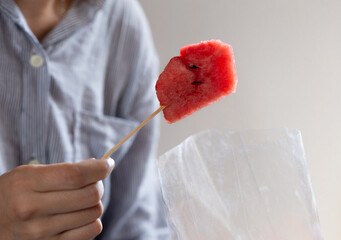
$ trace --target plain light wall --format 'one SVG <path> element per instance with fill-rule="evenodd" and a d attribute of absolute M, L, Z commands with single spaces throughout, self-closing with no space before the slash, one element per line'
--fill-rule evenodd
<path fill-rule="evenodd" d="M 172 57 L 179 54 L 179 49 L 184 45 L 214 38 L 219 39 L 232 45 L 234 50 L 239 81 L 237 92 L 177 123 L 170 125 L 163 120 L 162 124 L 159 154 L 164 153 L 192 134 L 205 129 L 237 130 L 278 128 L 287 127 L 301 130 L 305 147 L 324 237 L 327 240 L 341 240 L 341 93 L 341 0 L 335 0 L 191 0 L 140 0 L 151 25 L 157 50 L 160 57 L 161 71 Z"/>

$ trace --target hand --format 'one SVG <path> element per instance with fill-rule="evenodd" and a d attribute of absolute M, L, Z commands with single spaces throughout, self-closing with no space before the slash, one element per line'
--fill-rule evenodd
<path fill-rule="evenodd" d="M 47 165 L 22 165 L 0 176 L 0 227 L 1 239 L 6 240 L 81 240 L 92 239 L 102 231 L 102 225 L 99 219 L 103 212 L 101 200 L 104 190 L 102 180 L 109 175 L 114 167 L 114 162 L 112 159 L 102 160 L 89 159 L 82 162 L 73 164 L 66 163 Z"/>

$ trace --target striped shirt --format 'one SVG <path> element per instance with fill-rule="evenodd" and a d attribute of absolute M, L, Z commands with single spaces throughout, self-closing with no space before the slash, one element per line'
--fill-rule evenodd
<path fill-rule="evenodd" d="M 22 164 L 28 164 L 33 158 L 43 164 L 66 162 L 77 162 L 92 157 L 99 158 L 157 108 L 154 86 L 158 67 L 158 63 L 147 21 L 139 4 L 134 0 L 75 0 L 67 13 L 58 25 L 40 42 L 36 39 L 19 9 L 12 0 L 0 0 L 0 175 Z M 117 165 L 111 176 L 104 180 L 105 193 L 103 198 L 104 214 L 102 219 L 104 230 L 97 239 L 117 239 L 142 240 L 165 239 L 167 234 L 161 208 L 155 169 L 155 153 L 158 134 L 158 122 L 154 119 L 112 155 Z"/>

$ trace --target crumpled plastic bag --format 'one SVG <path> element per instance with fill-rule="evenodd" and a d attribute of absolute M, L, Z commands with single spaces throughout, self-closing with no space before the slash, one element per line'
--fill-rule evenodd
<path fill-rule="evenodd" d="M 158 161 L 159 175 L 166 212 L 172 240 L 322 240 L 322 236 L 300 132 L 296 130 L 283 129 L 277 130 L 237 132 L 205 131 L 190 137 L 178 146 L 161 156 Z"/>

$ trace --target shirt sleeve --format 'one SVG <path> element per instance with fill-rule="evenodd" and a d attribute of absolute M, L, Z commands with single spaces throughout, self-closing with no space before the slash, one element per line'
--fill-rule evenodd
<path fill-rule="evenodd" d="M 156 154 L 159 131 L 159 122 L 157 117 L 144 126 L 135 136 L 128 150 L 122 158 L 117 159 L 116 167 L 110 177 L 110 200 L 102 219 L 103 225 L 103 233 L 95 239 L 102 240 L 154 240 L 169 239 L 162 207 L 160 189 L 157 178 L 156 163 Z M 158 59 L 154 47 L 149 27 L 141 8 L 135 1 L 129 1 L 130 3 L 125 15 L 116 44 L 118 47 L 113 54 L 121 53 L 119 61 L 113 61 L 121 71 L 126 68 L 125 86 L 119 99 L 106 106 L 106 112 L 130 120 L 141 122 L 145 119 L 159 107 L 155 92 L 155 82 L 158 71 Z M 116 88 L 110 85 L 111 78 L 118 73 L 112 74 L 108 69 L 108 88 Z M 106 94 L 110 103 L 110 94 Z M 117 55 L 112 58 L 118 59 Z"/>

